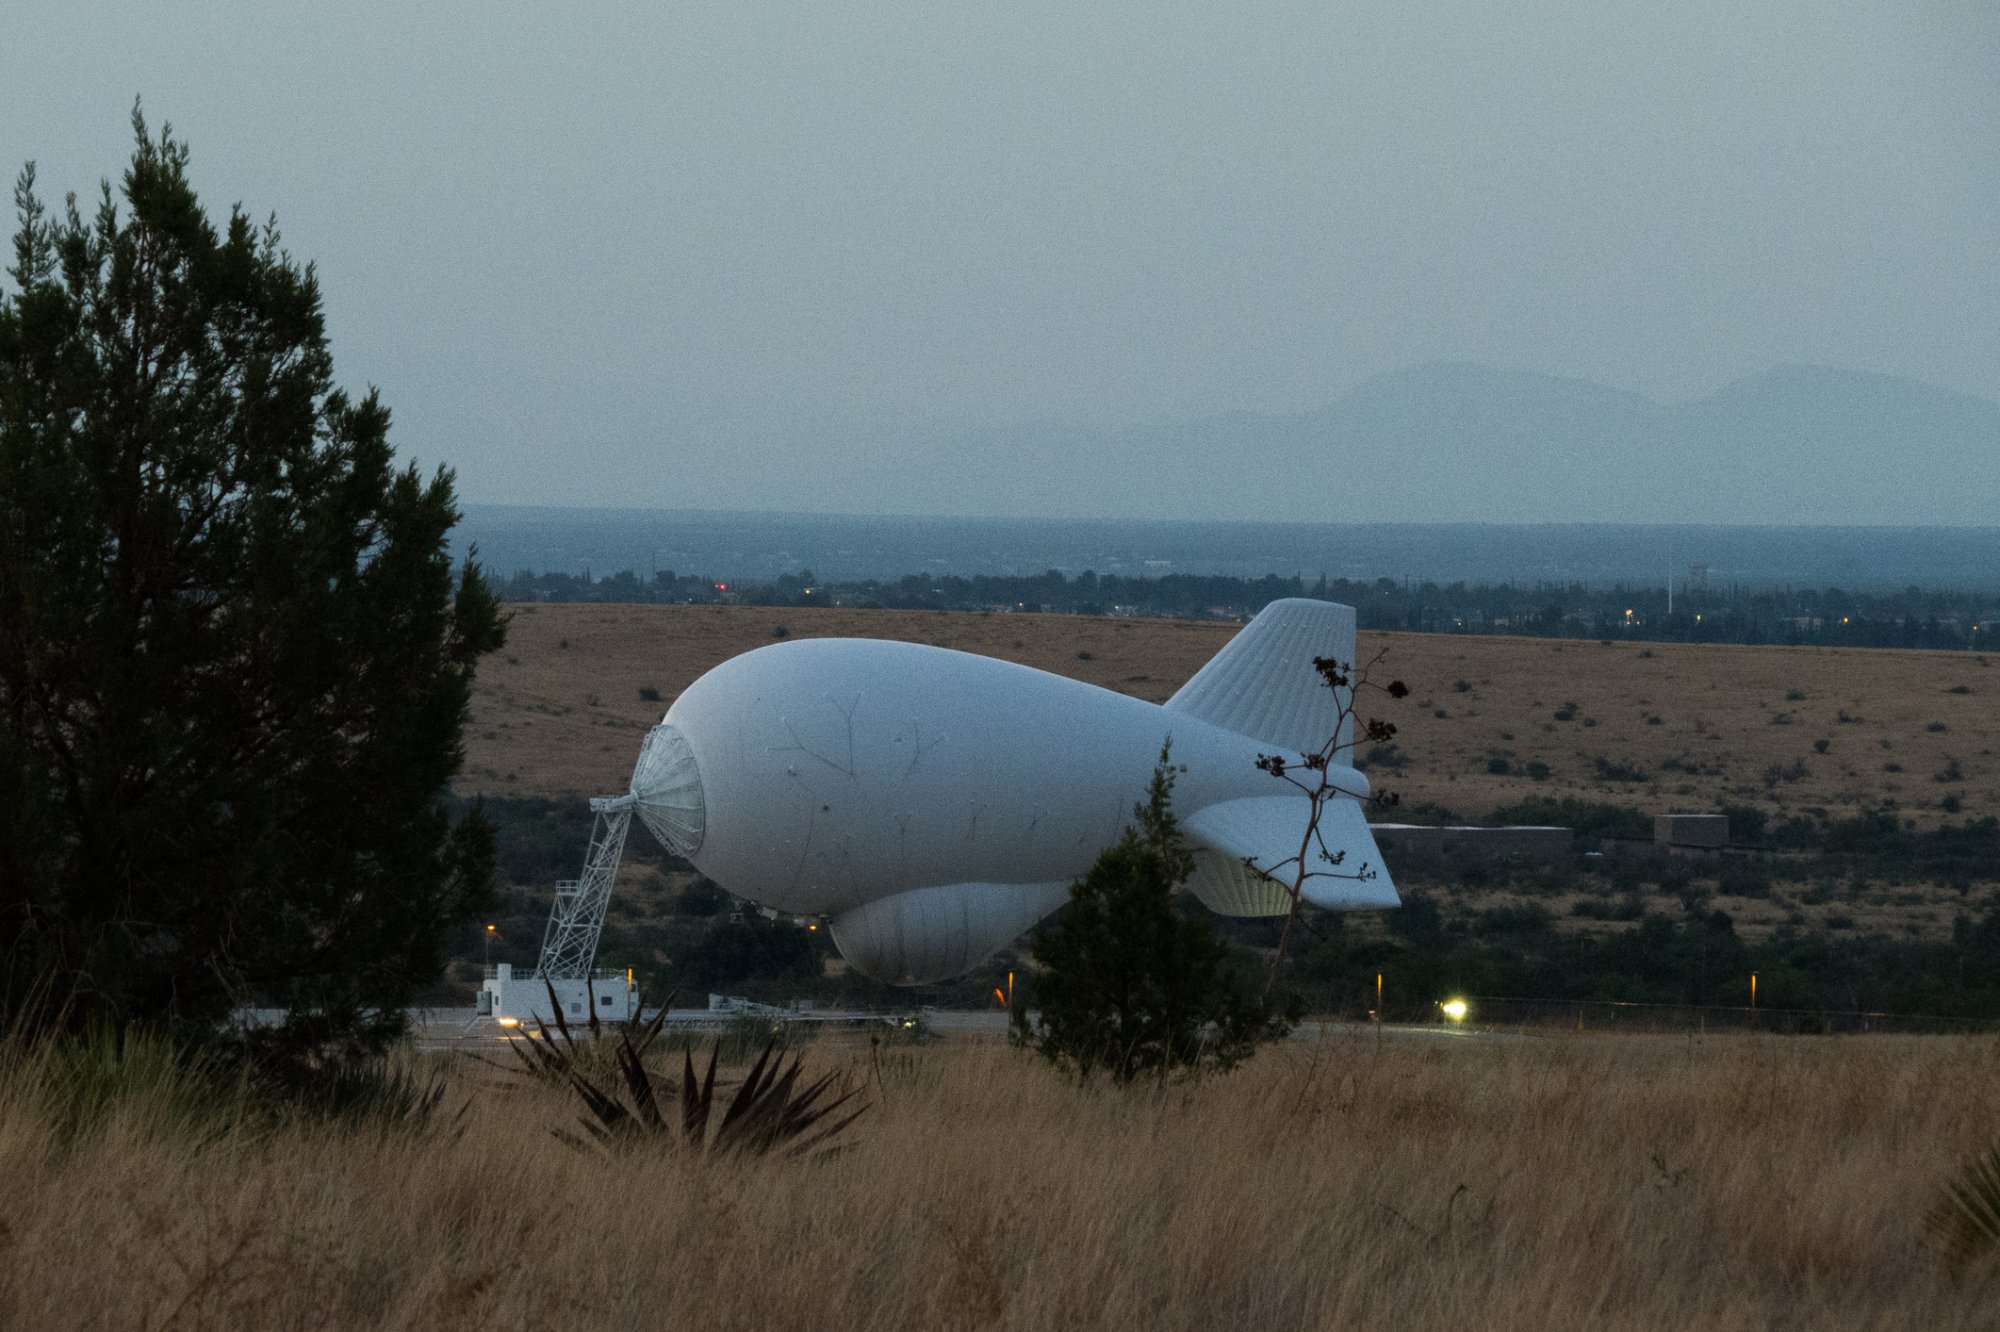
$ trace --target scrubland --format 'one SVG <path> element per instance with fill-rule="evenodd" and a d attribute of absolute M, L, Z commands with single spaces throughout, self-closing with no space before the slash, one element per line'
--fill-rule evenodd
<path fill-rule="evenodd" d="M 2000 1286 L 1989 1268 L 1951 1277 L 1926 1238 L 1921 1218 L 1956 1165 L 1994 1141 L 2000 1048 L 1991 1038 L 1457 1036 L 1338 1029 L 1267 1051 L 1232 1076 L 1128 1091 L 1069 1085 L 1034 1059 L 981 1039 L 885 1050 L 828 1040 L 808 1051 L 809 1066 L 847 1067 L 875 1102 L 831 1160 L 700 1161 L 645 1148 L 610 1157 L 569 1147 L 550 1133 L 576 1113 L 559 1093 L 462 1060 L 447 1069 L 463 1119 L 416 1132 L 318 1124 L 244 1125 L 155 1086 L 70 1138 L 18 1061 L 0 1084 L 0 1326 L 12 1328 L 1036 1328 L 1762 1329 L 1990 1327 Z"/>
<path fill-rule="evenodd" d="M 1987 656 L 1961 652 L 1656 644 L 1424 634 L 1363 634 L 1359 656 L 1383 655 L 1379 676 L 1406 680 L 1412 696 L 1364 709 L 1399 725 L 1397 765 L 1375 771 L 1377 785 L 1471 818 L 1535 796 L 1576 797 L 1652 811 L 1713 809 L 1724 803 L 1760 806 L 1776 818 L 1815 809 L 1840 817 L 1889 803 L 1920 825 L 2000 814 L 2000 675 Z M 732 655 L 787 637 L 870 636 L 928 643 L 1016 661 L 1161 702 L 1228 641 L 1238 627 L 1226 623 L 1080 616 L 701 606 L 515 605 L 508 647 L 480 667 L 462 791 L 500 795 L 583 796 L 623 790 L 644 732 L 695 677 Z"/>

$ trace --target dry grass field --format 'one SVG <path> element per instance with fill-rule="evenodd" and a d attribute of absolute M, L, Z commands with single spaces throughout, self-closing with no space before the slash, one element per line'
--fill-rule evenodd
<path fill-rule="evenodd" d="M 1838 817 L 1891 801 L 1920 825 L 2000 813 L 2000 673 L 1987 657 L 1960 653 L 1713 646 L 1395 634 L 1363 636 L 1362 657 L 1385 652 L 1380 674 L 1409 682 L 1411 697 L 1370 710 L 1399 725 L 1403 768 L 1377 774 L 1377 784 L 1470 818 L 1536 795 L 1584 797 L 1655 811 L 1758 804 L 1776 815 L 1818 808 Z M 509 795 L 592 795 L 623 790 L 644 732 L 688 683 L 729 656 L 771 642 L 780 628 L 793 637 L 862 636 L 904 639 L 1005 658 L 1161 702 L 1230 638 L 1235 626 L 1220 623 L 1035 615 L 665 606 L 516 605 L 507 648 L 480 670 L 462 791 Z M 1533 763 L 1547 766 L 1542 781 L 1524 775 Z M 1488 771 L 1495 758 L 1507 760 L 1506 776 Z"/>
<path fill-rule="evenodd" d="M 810 1050 L 809 1065 L 850 1067 L 875 1102 L 833 1160 L 703 1163 L 648 1149 L 610 1159 L 564 1146 L 549 1131 L 574 1117 L 561 1096 L 473 1065 L 456 1065 L 453 1103 L 470 1098 L 462 1133 L 405 1135 L 314 1126 L 216 1131 L 174 1126 L 159 1102 L 139 1098 L 69 1146 L 58 1143 L 30 1069 L 0 1076 L 0 1328 L 61 1329 L 859 1329 L 1481 1329 L 1946 1329 L 1994 1326 L 2000 1283 L 1990 1266 L 1952 1279 L 1920 1224 L 1945 1178 L 1994 1139 L 2000 1050 L 1990 1038 L 1436 1037 L 1353 1029 L 1267 1051 L 1233 1076 L 1158 1089 L 1077 1088 L 991 1040 L 870 1053 L 829 1041 Z"/>

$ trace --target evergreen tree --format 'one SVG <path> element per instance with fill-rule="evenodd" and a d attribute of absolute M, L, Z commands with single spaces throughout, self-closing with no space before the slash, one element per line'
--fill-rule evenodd
<path fill-rule="evenodd" d="M 1135 807 L 1135 822 L 1071 889 L 1068 906 L 1033 934 L 1033 997 L 1038 1021 L 1031 1027 L 1022 1003 L 1013 1014 L 1013 1038 L 1085 1077 L 1101 1067 L 1117 1082 L 1188 1067 L 1229 1068 L 1251 1055 L 1259 1042 L 1285 1035 L 1290 1022 L 1243 996 L 1227 966 L 1228 947 L 1217 939 L 1205 915 L 1177 911 L 1173 895 L 1194 870 L 1194 856 L 1181 837 L 1170 804 L 1175 772 L 1163 747 L 1145 802 Z"/>
<path fill-rule="evenodd" d="M 453 825 L 443 801 L 458 766 L 475 661 L 502 643 L 503 617 L 474 566 L 454 571 L 445 538 L 458 518 L 450 474 L 393 465 L 388 412 L 372 391 L 356 401 L 335 387 L 316 275 L 281 249 L 274 222 L 258 228 L 237 208 L 218 231 L 189 187 L 186 147 L 166 129 L 151 139 L 135 106 L 136 151 L 118 194 L 106 182 L 94 213 L 50 215 L 35 193 L 32 163 L 19 177 L 12 291 L 0 285 L 0 986 L 11 1009 L 33 1000 L 63 1007 L 68 1023 L 151 1021 L 207 1038 L 247 1004 L 284 1008 L 286 1023 L 255 1038 L 290 1052 L 355 1053 L 378 1047 L 400 1030 L 403 1007 L 443 970 L 446 928 L 481 904 L 491 879 L 491 833 L 476 815 Z"/>

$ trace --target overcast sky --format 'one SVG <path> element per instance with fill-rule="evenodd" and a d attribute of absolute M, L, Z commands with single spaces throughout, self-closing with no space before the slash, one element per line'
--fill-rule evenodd
<path fill-rule="evenodd" d="M 467 499 L 734 508 L 719 456 L 796 487 L 809 510 L 815 468 L 935 433 L 1041 419 L 1108 426 L 1234 410 L 1297 411 L 1325 404 L 1374 373 L 1440 359 L 1588 378 L 1676 401 L 1785 361 L 1883 371 L 2000 399 L 2000 7 L 1985 3 L 1322 3 L 769 3 L 188 3 L 63 1 L 8 23 L 0 49 L 0 164 L 37 159 L 44 193 L 89 192 L 127 160 L 132 95 L 192 143 L 194 179 L 209 205 L 277 214 L 289 248 L 320 266 L 340 379 L 383 389 L 404 454 L 456 466 Z"/>

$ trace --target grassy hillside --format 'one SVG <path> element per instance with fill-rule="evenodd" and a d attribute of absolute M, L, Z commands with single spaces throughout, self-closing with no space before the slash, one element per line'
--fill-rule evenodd
<path fill-rule="evenodd" d="M 823 1042 L 807 1053 L 812 1069 L 847 1068 L 874 1103 L 832 1161 L 699 1162 L 657 1149 L 610 1157 L 565 1146 L 550 1130 L 575 1126 L 576 1106 L 555 1092 L 461 1062 L 446 1102 L 465 1118 L 433 1133 L 228 1121 L 227 1107 L 166 1093 L 124 1099 L 82 1134 L 39 1079 L 15 1065 L 0 1076 L 0 1176 L 9 1182 L 0 1326 L 27 1329 L 519 1328 L 1002 1329 L 1398 1328 L 1404 1330 L 1989 1327 L 2000 1287 L 1990 1264 L 1954 1281 L 1925 1235 L 1921 1218 L 1962 1161 L 1988 1146 L 1999 1057 L 1990 1038 L 1455 1038 L 1349 1031 L 1268 1051 L 1232 1076 L 1127 1094 L 1065 1085 L 1037 1061 L 988 1042 L 878 1051 Z"/>

